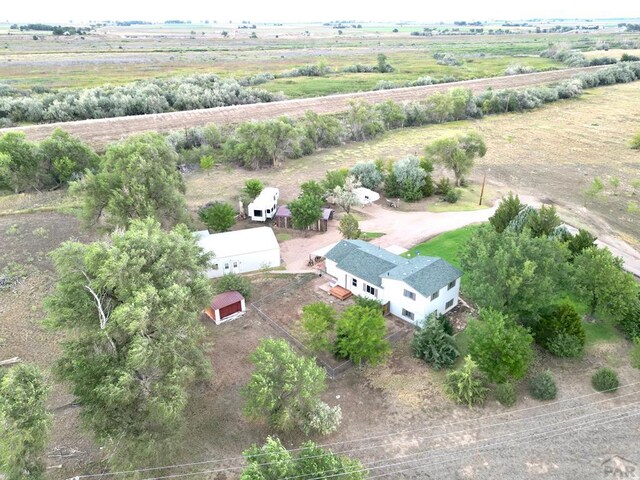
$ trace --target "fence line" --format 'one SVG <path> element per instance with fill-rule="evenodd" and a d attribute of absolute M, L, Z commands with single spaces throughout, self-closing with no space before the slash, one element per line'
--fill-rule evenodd
<path fill-rule="evenodd" d="M 296 278 L 286 285 L 262 297 L 250 305 L 255 310 L 257 314 L 296 347 L 300 351 L 305 355 L 314 357 L 316 362 L 325 369 L 328 375 L 332 379 L 336 379 L 339 374 L 343 373 L 355 365 L 349 359 L 334 367 L 333 367 L 326 362 L 314 355 L 304 344 L 277 321 L 272 318 L 260 308 L 265 300 L 272 298 L 274 295 L 282 293 L 298 287 L 312 280 L 317 275 L 309 274 L 303 274 L 302 278 Z M 386 336 L 385 339 L 392 344 L 404 337 L 410 330 L 403 328 Z"/>

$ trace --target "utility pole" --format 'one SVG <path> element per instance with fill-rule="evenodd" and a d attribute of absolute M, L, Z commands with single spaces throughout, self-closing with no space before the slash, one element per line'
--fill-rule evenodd
<path fill-rule="evenodd" d="M 483 179 L 480 196 L 479 203 L 478 205 L 481 206 L 482 204 L 483 197 L 486 179 L 487 173 L 491 169 L 487 169 L 484 174 Z"/>

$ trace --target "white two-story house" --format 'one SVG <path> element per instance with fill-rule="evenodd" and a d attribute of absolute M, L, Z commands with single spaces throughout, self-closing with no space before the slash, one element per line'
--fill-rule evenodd
<path fill-rule="evenodd" d="M 360 240 L 344 240 L 338 243 L 325 254 L 326 273 L 336 279 L 337 284 L 349 290 L 354 294 L 362 297 L 376 299 L 382 304 L 389 303 L 389 308 L 391 313 L 413 324 L 419 324 L 430 314 L 434 312 L 444 314 L 458 304 L 459 298 L 460 280 L 462 272 L 441 258 L 420 256 L 408 259 Z"/>

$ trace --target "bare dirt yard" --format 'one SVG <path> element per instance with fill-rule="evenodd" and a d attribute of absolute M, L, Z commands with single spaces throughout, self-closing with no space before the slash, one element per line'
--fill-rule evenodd
<path fill-rule="evenodd" d="M 555 82 L 570 78 L 581 72 L 596 70 L 604 67 L 586 67 L 581 68 L 466 81 L 435 85 L 345 94 L 260 104 L 245 105 L 148 115 L 79 121 L 0 129 L 0 135 L 9 131 L 24 131 L 30 140 L 40 140 L 50 135 L 55 128 L 61 128 L 98 149 L 103 149 L 108 144 L 133 134 L 150 131 L 165 132 L 212 123 L 220 125 L 238 123 L 251 120 L 261 120 L 286 115 L 294 117 L 303 115 L 305 111 L 310 110 L 323 114 L 331 114 L 346 111 L 351 100 L 363 100 L 374 103 L 392 100 L 397 102 L 421 100 L 429 95 L 456 87 L 465 87 L 477 92 L 492 88 L 516 88 Z"/>

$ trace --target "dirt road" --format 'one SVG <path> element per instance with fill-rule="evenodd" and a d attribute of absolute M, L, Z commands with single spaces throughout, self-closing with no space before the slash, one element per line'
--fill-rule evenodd
<path fill-rule="evenodd" d="M 150 131 L 164 132 L 211 123 L 220 124 L 229 124 L 252 120 L 261 120 L 286 115 L 294 117 L 301 115 L 309 109 L 318 113 L 331 114 L 346 110 L 350 101 L 356 99 L 377 103 L 389 100 L 398 102 L 420 100 L 427 96 L 456 87 L 464 87 L 476 92 L 485 90 L 490 87 L 495 89 L 524 87 L 554 82 L 568 79 L 580 73 L 597 70 L 604 67 L 593 67 L 577 68 L 502 77 L 480 79 L 426 86 L 344 94 L 268 103 L 235 106 L 157 114 L 47 124 L 5 129 L 0 129 L 0 135 L 9 131 L 23 131 L 30 140 L 40 140 L 50 135 L 55 128 L 61 128 L 87 142 L 98 149 L 104 148 L 107 144 L 132 134 Z"/>

